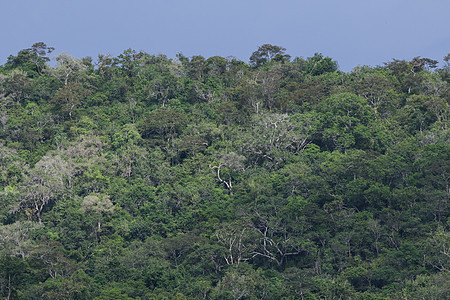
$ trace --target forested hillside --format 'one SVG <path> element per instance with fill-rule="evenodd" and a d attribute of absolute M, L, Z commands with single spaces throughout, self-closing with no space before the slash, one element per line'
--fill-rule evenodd
<path fill-rule="evenodd" d="M 448 125 L 450 94 L 450 55 L 440 62 L 419 56 L 409 61 L 394 59 L 377 67 L 357 66 L 349 73 L 340 72 L 336 61 L 319 53 L 307 58 L 292 58 L 283 47 L 263 45 L 245 62 L 232 57 L 186 57 L 180 54 L 175 58 L 128 50 L 115 57 L 108 55 L 80 59 L 63 52 L 55 56 L 53 47 L 40 42 L 9 57 L 0 70 L 0 296 L 7 299 L 450 299 L 450 264 L 449 201 L 450 135 Z"/>

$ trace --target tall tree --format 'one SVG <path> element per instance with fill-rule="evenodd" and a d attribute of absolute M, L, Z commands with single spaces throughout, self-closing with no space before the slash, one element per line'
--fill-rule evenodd
<path fill-rule="evenodd" d="M 280 62 L 286 62 L 290 60 L 291 56 L 285 53 L 286 49 L 282 47 L 269 44 L 264 44 L 259 47 L 257 51 L 253 52 L 250 58 L 250 63 L 255 67 L 260 67 L 268 63 L 273 61 Z"/>
<path fill-rule="evenodd" d="M 8 68 L 20 68 L 27 73 L 31 71 L 31 75 L 35 74 L 42 75 L 43 71 L 46 67 L 46 63 L 50 61 L 48 55 L 54 51 L 55 49 L 52 47 L 47 46 L 44 42 L 39 42 L 32 45 L 32 47 L 19 51 L 18 56 L 12 56 L 8 57 L 8 62 L 4 65 Z"/>

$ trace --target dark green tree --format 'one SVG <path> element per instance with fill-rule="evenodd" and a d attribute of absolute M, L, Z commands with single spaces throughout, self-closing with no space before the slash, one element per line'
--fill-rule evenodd
<path fill-rule="evenodd" d="M 264 44 L 259 47 L 257 51 L 253 52 L 250 58 L 250 62 L 253 67 L 260 67 L 272 61 L 277 62 L 288 62 L 291 56 L 285 53 L 286 49 L 282 47 L 269 44 Z"/>

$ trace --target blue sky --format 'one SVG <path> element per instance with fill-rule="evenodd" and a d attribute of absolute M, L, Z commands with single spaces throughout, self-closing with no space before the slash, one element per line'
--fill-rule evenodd
<path fill-rule="evenodd" d="M 428 57 L 441 61 L 450 51 L 450 0 L 430 0 L 426 1 L 410 0 L 325 0 L 319 1 L 267 0 L 127 0 L 1 0 L 0 5 L 0 64 L 4 64 L 8 56 L 41 41 L 56 48 L 55 53 L 67 52 L 76 57 L 90 56 L 95 59 L 99 53 L 116 56 L 128 48 L 153 54 L 163 53 L 172 58 L 181 51 L 185 56 L 200 55 L 207 57 L 216 55 L 231 56 L 247 61 L 253 51 L 265 43 L 283 46 L 292 57 L 308 57 L 318 52 L 337 60 L 342 71 L 349 71 L 358 64 L 376 66 L 392 59 L 410 59 L 416 56 Z"/>

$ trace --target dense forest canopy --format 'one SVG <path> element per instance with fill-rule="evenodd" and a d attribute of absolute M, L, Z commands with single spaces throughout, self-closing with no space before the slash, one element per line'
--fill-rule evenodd
<path fill-rule="evenodd" d="M 377 67 L 357 66 L 349 73 L 340 72 L 336 61 L 319 53 L 307 58 L 291 57 L 283 47 L 265 44 L 254 52 L 247 63 L 233 57 L 169 57 L 128 50 L 115 57 L 101 54 L 96 58 L 76 58 L 65 52 L 52 56 L 55 49 L 41 42 L 10 56 L 0 70 L 0 296 L 5 299 L 444 299 L 450 297 L 449 140 L 450 54 L 438 68 L 438 61 L 418 56 L 410 61 L 395 59 Z"/>

